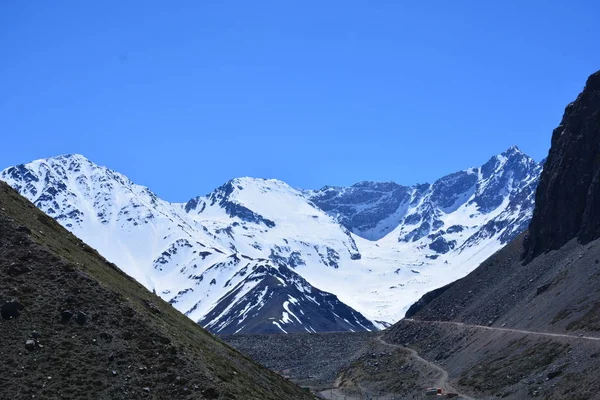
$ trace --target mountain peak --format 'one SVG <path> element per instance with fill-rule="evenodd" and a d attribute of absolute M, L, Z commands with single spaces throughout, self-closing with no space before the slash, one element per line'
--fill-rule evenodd
<path fill-rule="evenodd" d="M 50 163 L 59 162 L 63 163 L 68 162 L 72 162 L 87 163 L 97 165 L 88 159 L 88 158 L 81 154 L 75 153 L 70 153 L 68 154 L 62 154 L 57 156 L 51 157 L 46 158 L 33 161 L 32 163 L 39 162 L 43 162 Z"/>
<path fill-rule="evenodd" d="M 85 160 L 89 161 L 89 159 L 83 155 L 79 153 L 69 153 L 65 154 L 62 154 L 52 158 L 63 159 L 74 159 Z"/>
<path fill-rule="evenodd" d="M 273 186 L 271 185 L 280 186 L 289 186 L 288 184 L 278 179 L 270 178 L 259 178 L 246 176 L 244 177 L 240 177 L 232 179 L 229 182 L 243 186 L 251 185 L 254 186 Z"/>
<path fill-rule="evenodd" d="M 529 159 L 534 160 L 522 151 L 515 145 L 513 145 L 495 157 L 495 158 L 500 160 L 505 159 L 511 160 L 512 159 Z"/>
<path fill-rule="evenodd" d="M 235 196 L 249 191 L 252 192 L 256 191 L 260 193 L 275 192 L 296 192 L 296 190 L 283 181 L 277 179 L 273 179 L 249 177 L 239 177 L 230 180 L 216 190 L 221 191 L 225 191 L 228 196 L 235 192 Z"/>
<path fill-rule="evenodd" d="M 524 154 L 516 145 L 512 145 L 506 150 L 501 154 L 506 155 L 511 155 L 520 154 L 524 155 Z"/>

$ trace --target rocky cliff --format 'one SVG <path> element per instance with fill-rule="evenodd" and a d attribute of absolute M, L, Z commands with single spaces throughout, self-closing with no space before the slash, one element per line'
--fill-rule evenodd
<path fill-rule="evenodd" d="M 537 397 L 549 399 L 576 398 L 584 399 L 599 398 L 595 389 L 600 383 L 596 373 L 600 350 L 600 71 L 588 78 L 584 91 L 566 109 L 562 122 L 552 135 L 552 146 L 542 172 L 535 198 L 535 207 L 528 233 L 522 234 L 481 264 L 477 269 L 448 287 L 427 294 L 411 308 L 411 319 L 399 321 L 383 335 L 387 341 L 408 346 L 446 370 L 456 387 L 476 398 L 498 397 L 519 399 Z"/>
<path fill-rule="evenodd" d="M 576 236 L 583 244 L 600 237 L 600 70 L 589 77 L 583 91 L 574 102 L 567 106 L 561 124 L 553 131 L 551 148 L 541 176 L 535 199 L 536 204 L 529 230 L 529 235 L 525 243 L 527 261 L 546 251 L 557 249 Z"/>

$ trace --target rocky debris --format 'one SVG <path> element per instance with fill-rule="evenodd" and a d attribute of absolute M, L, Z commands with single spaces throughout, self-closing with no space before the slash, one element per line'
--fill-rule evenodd
<path fill-rule="evenodd" d="M 335 381 L 341 369 L 351 363 L 365 344 L 377 336 L 381 332 L 338 332 L 336 333 L 311 333 L 275 334 L 240 334 L 220 336 L 224 341 L 281 375 L 301 385 L 326 387 Z"/>
<path fill-rule="evenodd" d="M 11 276 L 15 277 L 26 273 L 31 272 L 31 268 L 30 268 L 25 265 L 21 263 L 14 262 L 9 265 L 9 266 L 7 270 L 7 273 Z"/>
<path fill-rule="evenodd" d="M 144 387 L 143 390 L 145 392 L 150 393 L 151 390 L 150 387 Z"/>
<path fill-rule="evenodd" d="M 20 316 L 21 312 L 25 307 L 19 301 L 15 300 L 11 300 L 2 305 L 0 311 L 2 318 L 6 320 L 16 318 Z"/>
<path fill-rule="evenodd" d="M 31 350 L 35 349 L 36 345 L 36 341 L 32 339 L 27 339 L 25 343 L 25 347 L 27 350 Z"/>
<path fill-rule="evenodd" d="M 41 336 L 40 332 L 39 332 L 35 330 L 33 330 L 30 335 L 33 339 L 38 340 Z"/>
<path fill-rule="evenodd" d="M 81 311 L 74 312 L 70 310 L 63 310 L 60 315 L 61 319 L 61 322 L 64 324 L 68 323 L 74 317 L 75 322 L 79 325 L 82 326 L 86 323 L 87 319 L 87 314 Z"/>

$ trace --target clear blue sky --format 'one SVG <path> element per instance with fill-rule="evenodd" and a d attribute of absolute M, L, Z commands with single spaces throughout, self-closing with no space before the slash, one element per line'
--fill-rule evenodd
<path fill-rule="evenodd" d="M 169 200 L 180 201 L 208 192 L 228 179 L 239 176 L 274 177 L 303 188 L 350 184 L 362 180 L 394 181 L 406 184 L 431 181 L 447 173 L 479 164 L 514 144 L 538 160 L 546 156 L 553 128 L 558 124 L 567 103 L 575 99 L 589 75 L 600 68 L 599 1 L 315 1 L 46 1 L 3 1 L 0 14 L 0 135 L 0 168 L 40 158 L 67 153 L 81 153 L 96 162 L 120 171 Z"/>

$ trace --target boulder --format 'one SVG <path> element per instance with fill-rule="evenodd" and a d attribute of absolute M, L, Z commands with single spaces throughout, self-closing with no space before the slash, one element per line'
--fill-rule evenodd
<path fill-rule="evenodd" d="M 77 324 L 81 325 L 81 326 L 85 324 L 87 320 L 87 315 L 81 311 L 78 311 L 75 317 Z"/>
<path fill-rule="evenodd" d="M 73 316 L 73 312 L 72 312 L 69 310 L 65 310 L 60 313 L 61 318 L 61 322 L 63 323 L 67 323 Z"/>
<path fill-rule="evenodd" d="M 24 305 L 19 302 L 15 300 L 5 302 L 0 309 L 0 313 L 3 319 L 7 319 L 5 320 L 16 318 L 20 316 L 20 312 L 24 310 Z"/>

